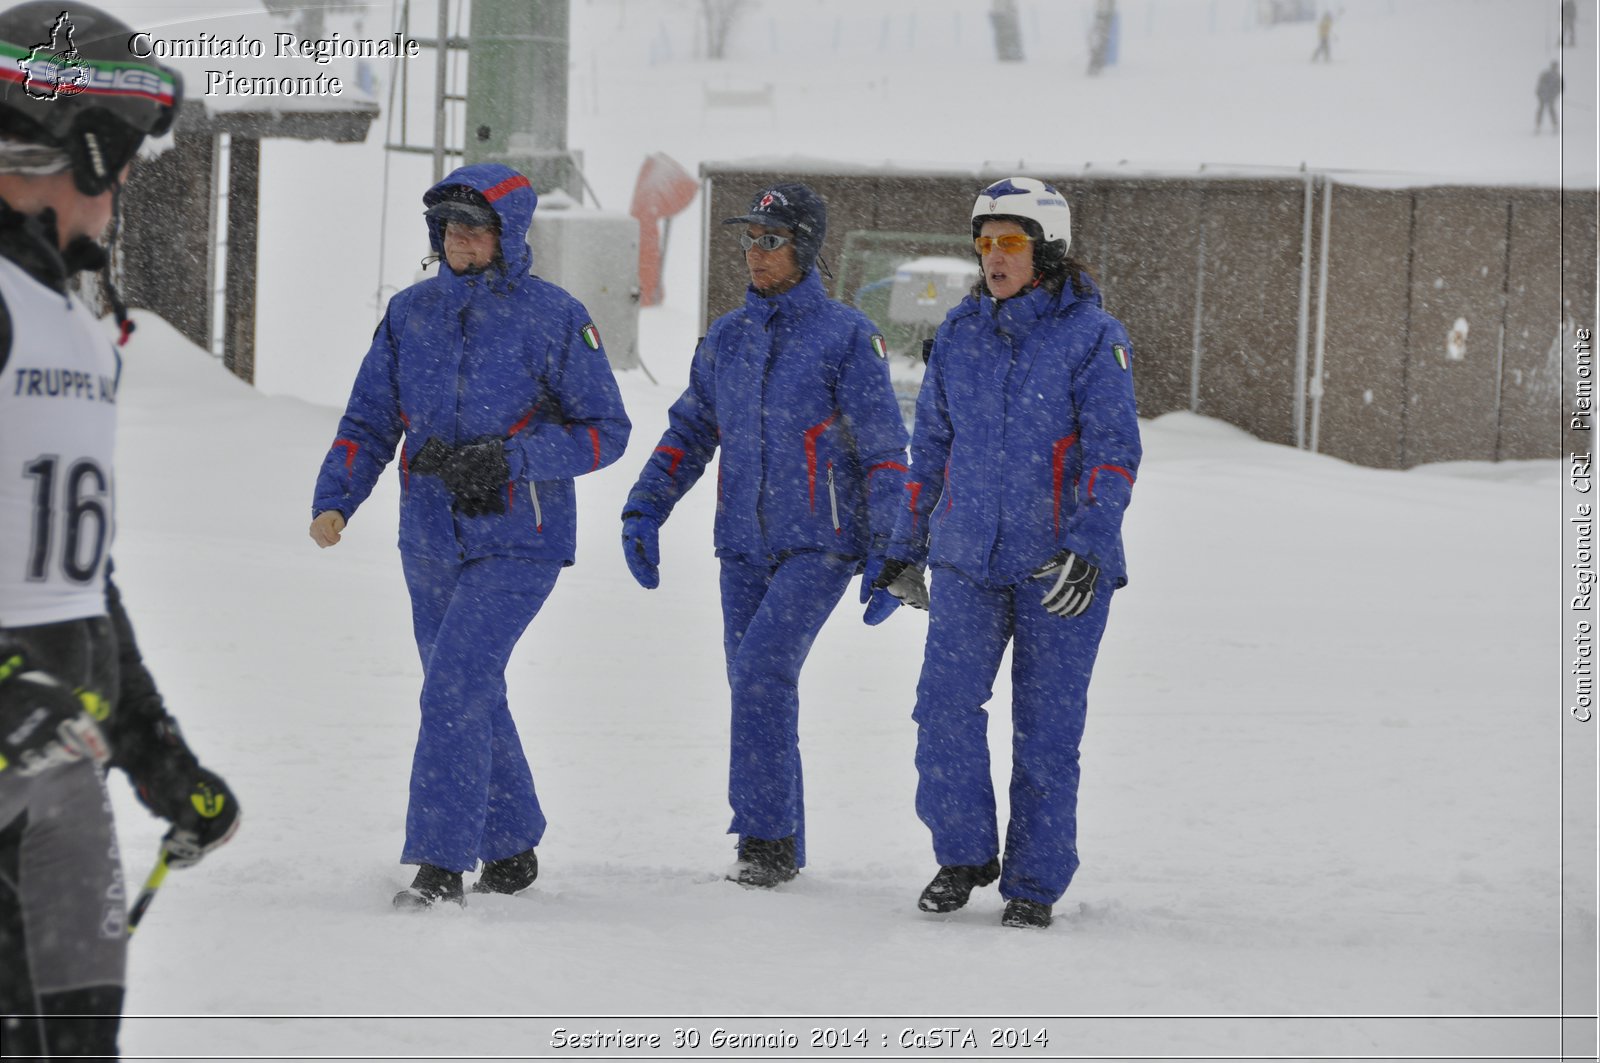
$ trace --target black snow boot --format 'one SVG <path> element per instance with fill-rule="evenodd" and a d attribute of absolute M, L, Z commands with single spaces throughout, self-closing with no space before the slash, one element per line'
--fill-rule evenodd
<path fill-rule="evenodd" d="M 728 879 L 746 887 L 771 888 L 795 878 L 798 872 L 795 851 L 795 837 L 790 837 L 774 840 L 743 838 L 739 847 L 739 862 L 735 873 Z"/>
<path fill-rule="evenodd" d="M 1027 899 L 1014 898 L 1007 901 L 1001 920 L 1002 926 L 1022 928 L 1048 928 L 1052 922 L 1052 906 Z"/>
<path fill-rule="evenodd" d="M 472 892 L 487 893 L 516 894 L 527 888 L 536 880 L 538 873 L 538 862 L 536 851 L 531 848 L 521 853 L 496 860 L 486 861 L 479 879 L 472 885 Z"/>
<path fill-rule="evenodd" d="M 922 893 L 917 905 L 922 911 L 942 913 L 958 910 L 967 904 L 970 893 L 974 888 L 991 884 L 998 878 L 1000 871 L 999 858 L 994 858 L 982 865 L 965 865 L 943 866 Z"/>
<path fill-rule="evenodd" d="M 461 872 L 449 871 L 435 865 L 421 864 L 410 887 L 397 893 L 393 899 L 394 907 L 404 910 L 424 910 L 442 901 L 462 905 L 464 901 Z"/>

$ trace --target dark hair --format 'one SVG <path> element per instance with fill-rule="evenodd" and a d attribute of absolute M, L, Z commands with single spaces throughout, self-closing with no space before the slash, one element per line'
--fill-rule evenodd
<path fill-rule="evenodd" d="M 1039 284 L 1055 295 L 1059 295 L 1070 279 L 1075 295 L 1086 297 L 1092 294 L 1093 279 L 1083 262 L 1071 256 L 1062 241 L 1044 242 L 1042 227 L 1033 219 L 1010 215 L 990 215 L 972 221 L 974 239 L 979 234 L 983 221 L 1011 221 L 1021 226 L 1033 241 L 1033 263 Z M 970 294 L 980 297 L 990 296 L 981 268 Z"/>

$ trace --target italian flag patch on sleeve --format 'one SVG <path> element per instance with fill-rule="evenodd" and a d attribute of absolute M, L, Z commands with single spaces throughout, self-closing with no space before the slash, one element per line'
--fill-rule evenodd
<path fill-rule="evenodd" d="M 870 341 L 873 350 L 877 357 L 881 359 L 886 359 L 887 355 L 887 348 L 885 340 L 881 334 L 873 334 Z"/>
<path fill-rule="evenodd" d="M 593 322 L 588 322 L 581 330 L 581 335 L 584 342 L 591 350 L 599 350 L 601 346 L 601 341 L 599 333 Z"/>
<path fill-rule="evenodd" d="M 1131 361 L 1131 353 L 1126 345 L 1118 344 L 1114 344 L 1112 348 L 1112 352 L 1117 363 L 1120 368 L 1125 371 L 1130 369 Z"/>

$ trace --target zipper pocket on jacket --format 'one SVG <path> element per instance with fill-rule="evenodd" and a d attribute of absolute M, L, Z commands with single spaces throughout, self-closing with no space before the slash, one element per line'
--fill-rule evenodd
<path fill-rule="evenodd" d="M 833 527 L 836 534 L 840 534 L 842 530 L 840 519 L 834 477 L 833 464 L 830 460 L 828 464 L 827 480 L 830 505 Z"/>
<path fill-rule="evenodd" d="M 537 490 L 536 484 L 530 480 L 528 484 L 531 501 L 533 506 L 536 525 L 536 531 L 542 532 L 542 510 Z"/>

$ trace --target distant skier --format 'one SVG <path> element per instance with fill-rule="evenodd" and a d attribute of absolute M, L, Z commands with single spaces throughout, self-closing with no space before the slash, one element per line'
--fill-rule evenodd
<path fill-rule="evenodd" d="M 1113 33 L 1116 19 L 1115 0 L 1097 0 L 1095 12 L 1089 36 L 1089 49 L 1090 57 L 1087 72 L 1091 77 L 1101 72 L 1106 65 L 1111 52 Z"/>
<path fill-rule="evenodd" d="M 105 269 L 119 192 L 142 142 L 171 128 L 182 96 L 177 72 L 129 53 L 130 27 L 93 7 L 49 1 L 16 6 L 0 14 L 0 34 L 14 74 L 0 85 L 0 1017 L 0 1036 L 7 1058 L 114 1060 L 125 989 L 128 902 L 109 799 L 99 765 L 124 770 L 142 803 L 172 825 L 162 841 L 167 867 L 187 867 L 230 838 L 239 822 L 239 805 L 223 780 L 196 761 L 144 665 L 122 599 L 110 577 L 117 477 L 114 460 L 121 355 L 69 283 L 78 273 Z M 124 313 L 114 294 L 111 302 L 127 333 Z"/>
<path fill-rule="evenodd" d="M 1058 190 L 1036 179 L 1015 176 L 985 187 L 971 207 L 971 232 L 982 275 L 972 294 L 950 312 L 935 337 L 917 406 L 908 489 L 878 586 L 908 600 L 920 593 L 922 565 L 934 571 L 928 632 L 913 718 L 918 726 L 916 813 L 929 828 L 939 869 L 918 900 L 923 912 L 950 912 L 965 906 L 973 889 L 999 880 L 1005 927 L 1046 928 L 1077 867 L 1076 824 L 1079 759 L 1091 674 L 1114 592 L 1127 582 L 1121 528 L 1141 458 L 1129 339 L 1122 324 L 1102 308 L 1099 292 L 1071 251 L 1071 210 Z M 1001 849 L 985 707 L 1008 644 L 1012 652 L 1010 818 Z"/>
<path fill-rule="evenodd" d="M 1318 23 L 1318 45 L 1311 58 L 1311 62 L 1315 62 L 1320 58 L 1327 62 L 1331 62 L 1331 39 L 1333 23 L 1333 17 L 1331 12 L 1325 11 Z"/>
<path fill-rule="evenodd" d="M 1560 12 L 1562 30 L 1561 47 L 1576 45 L 1576 35 L 1577 9 L 1575 0 L 1562 0 Z"/>
<path fill-rule="evenodd" d="M 885 362 L 882 338 L 866 315 L 828 297 L 815 268 L 827 226 L 824 201 L 804 183 L 782 183 L 757 192 L 747 212 L 724 223 L 740 225 L 738 239 L 751 281 L 743 304 L 713 322 L 692 359 L 688 386 L 668 411 L 669 425 L 630 493 L 623 511 L 622 545 L 628 566 L 642 587 L 658 586 L 658 530 L 720 449 L 714 548 L 720 560 L 725 653 L 731 693 L 731 748 L 728 792 L 739 861 L 733 880 L 747 887 L 769 888 L 794 878 L 807 859 L 799 736 L 798 677 L 813 642 L 855 573 L 863 571 L 860 600 L 867 603 L 897 512 L 905 507 L 906 433 Z M 867 622 L 881 620 L 900 603 L 883 595 L 869 603 Z"/>
<path fill-rule="evenodd" d="M 484 862 L 474 892 L 517 893 L 533 883 L 546 821 L 507 701 L 504 670 L 517 642 L 574 558 L 576 534 L 574 477 L 601 469 L 623 454 L 631 428 L 597 331 L 583 306 L 562 289 L 532 275 L 527 235 L 538 199 L 527 177 L 501 164 L 459 167 L 422 195 L 430 245 L 443 261 L 437 273 L 391 298 L 360 369 L 344 416 L 316 481 L 310 535 L 320 548 L 334 546 L 400 445 L 400 550 L 424 677 L 401 864 L 420 865 L 412 884 L 393 898 L 402 910 L 463 901 L 462 875 Z"/>
<path fill-rule="evenodd" d="M 1564 81 L 1561 75 L 1558 61 L 1552 61 L 1549 67 L 1541 73 L 1536 84 L 1536 95 L 1538 102 L 1535 130 L 1536 134 L 1540 132 L 1544 116 L 1548 112 L 1553 133 L 1559 131 L 1556 109 L 1556 102 L 1563 92 Z"/>

